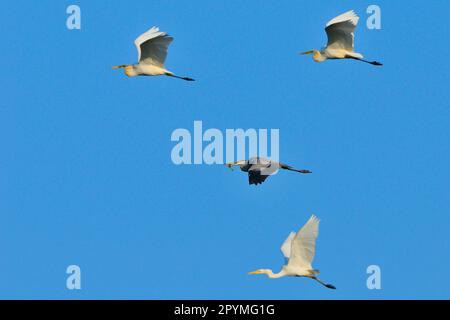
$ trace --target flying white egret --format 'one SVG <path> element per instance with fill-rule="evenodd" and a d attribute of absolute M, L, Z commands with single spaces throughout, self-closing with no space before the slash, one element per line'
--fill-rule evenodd
<path fill-rule="evenodd" d="M 313 60 L 317 62 L 322 62 L 328 59 L 353 59 L 371 64 L 377 66 L 381 66 L 382 64 L 376 61 L 370 61 L 364 60 L 362 54 L 354 52 L 354 30 L 358 22 L 359 18 L 352 9 L 347 12 L 336 17 L 327 23 L 325 30 L 327 34 L 328 40 L 327 46 L 319 50 L 314 49 L 310 51 L 304 52 L 301 54 L 313 54 Z"/>
<path fill-rule="evenodd" d="M 187 77 L 180 77 L 164 68 L 168 48 L 174 38 L 164 32 L 160 32 L 158 27 L 152 27 L 152 28 L 140 36 L 134 41 L 138 52 L 138 63 L 133 65 L 126 65 L 114 66 L 113 69 L 118 69 L 122 68 L 125 69 L 125 74 L 130 77 L 139 76 L 157 76 L 164 75 L 188 81 L 194 81 L 194 79 Z"/>
<path fill-rule="evenodd" d="M 312 215 L 308 221 L 297 233 L 291 232 L 281 247 L 282 252 L 287 261 L 287 264 L 283 266 L 280 272 L 275 274 L 269 269 L 259 269 L 248 274 L 265 274 L 270 278 L 278 278 L 286 276 L 303 277 L 310 278 L 331 289 L 336 289 L 333 285 L 325 283 L 316 277 L 320 272 L 311 266 L 315 253 L 315 242 L 318 235 L 319 224 L 319 220 L 316 216 Z"/>
<path fill-rule="evenodd" d="M 305 174 L 313 173 L 308 170 L 298 170 L 288 165 L 274 161 L 261 157 L 254 157 L 247 160 L 242 160 L 225 164 L 228 168 L 232 169 L 233 166 L 239 166 L 242 172 L 248 172 L 249 182 L 250 185 L 254 184 L 255 185 L 262 184 L 266 180 L 268 176 L 272 175 L 280 169 L 283 169 L 300 173 Z"/>

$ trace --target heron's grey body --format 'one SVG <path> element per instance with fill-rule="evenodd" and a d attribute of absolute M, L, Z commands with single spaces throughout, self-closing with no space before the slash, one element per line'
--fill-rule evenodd
<path fill-rule="evenodd" d="M 255 185 L 261 184 L 271 175 L 275 174 L 279 169 L 283 169 L 297 172 L 305 174 L 312 172 L 308 170 L 298 170 L 288 165 L 271 160 L 261 157 L 253 157 L 248 160 L 244 160 L 238 161 L 231 163 L 225 164 L 230 168 L 234 165 L 238 165 L 242 171 L 248 173 L 249 181 L 250 185 L 254 184 Z"/>

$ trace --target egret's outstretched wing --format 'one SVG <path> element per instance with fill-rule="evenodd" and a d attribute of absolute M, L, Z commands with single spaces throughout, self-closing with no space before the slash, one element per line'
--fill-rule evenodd
<path fill-rule="evenodd" d="M 296 234 L 295 232 L 291 232 L 284 242 L 281 247 L 281 250 L 284 256 L 287 260 L 290 258 L 291 254 L 291 249 L 292 241 L 294 238 Z"/>
<path fill-rule="evenodd" d="M 173 40 L 173 38 L 169 36 L 164 32 L 160 32 L 158 27 L 152 27 L 152 28 L 140 36 L 135 40 L 135 44 L 137 48 L 138 52 L 138 61 L 142 63 L 154 65 L 161 67 L 163 67 L 167 55 L 167 51 L 169 46 Z"/>
<path fill-rule="evenodd" d="M 295 267 L 301 267 L 311 269 L 311 264 L 314 258 L 315 250 L 315 242 L 318 235 L 319 223 L 319 219 L 313 215 L 308 221 L 300 230 L 296 235 L 292 241 L 291 249 L 291 253 L 288 265 Z"/>
<path fill-rule="evenodd" d="M 359 18 L 353 10 L 347 12 L 336 17 L 327 23 L 325 30 L 327 34 L 328 38 L 328 42 L 327 47 L 331 49 L 343 49 L 353 51 L 354 45 L 354 30 L 358 22 Z"/>

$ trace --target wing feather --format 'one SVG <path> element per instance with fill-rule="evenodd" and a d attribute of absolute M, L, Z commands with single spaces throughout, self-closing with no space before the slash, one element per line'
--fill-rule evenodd
<path fill-rule="evenodd" d="M 356 28 L 359 18 L 352 9 L 351 10 L 334 18 L 327 23 L 325 30 L 327 34 L 328 39 L 327 48 L 332 49 L 343 49 L 353 51 L 354 45 L 354 29 Z"/>
<path fill-rule="evenodd" d="M 294 238 L 296 234 L 295 232 L 291 232 L 284 242 L 281 247 L 281 250 L 283 254 L 286 259 L 289 259 L 291 255 L 291 249 L 292 241 Z"/>
<path fill-rule="evenodd" d="M 293 239 L 291 247 L 291 253 L 288 265 L 295 267 L 299 267 L 311 269 L 312 267 L 311 265 L 313 261 L 315 253 L 315 245 L 316 239 L 318 235 L 319 229 L 319 224 L 320 220 L 315 216 L 313 215 L 303 227 L 299 231 Z"/>
<path fill-rule="evenodd" d="M 163 68 L 167 56 L 167 52 L 169 45 L 173 42 L 173 38 L 164 32 L 160 32 L 158 27 L 152 27 L 152 28 L 140 36 L 135 40 L 135 44 L 137 48 L 138 52 L 138 61 L 141 63 L 155 65 Z"/>

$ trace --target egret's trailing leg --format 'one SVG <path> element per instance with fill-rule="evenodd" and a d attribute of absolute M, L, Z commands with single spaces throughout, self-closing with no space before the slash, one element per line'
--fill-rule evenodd
<path fill-rule="evenodd" d="M 180 79 L 187 81 L 194 81 L 196 80 L 188 77 L 181 77 L 176 75 L 172 73 L 166 73 L 167 76 L 175 78 Z"/>
<path fill-rule="evenodd" d="M 314 280 L 315 280 L 324 286 L 330 289 L 336 289 L 336 287 L 330 284 L 325 283 L 316 277 L 315 276 L 311 276 L 313 277 L 309 277 Z"/>
<path fill-rule="evenodd" d="M 352 57 L 348 57 L 348 58 L 363 62 L 377 66 L 382 66 L 383 64 L 379 62 L 375 61 L 370 61 L 359 58 Z"/>

